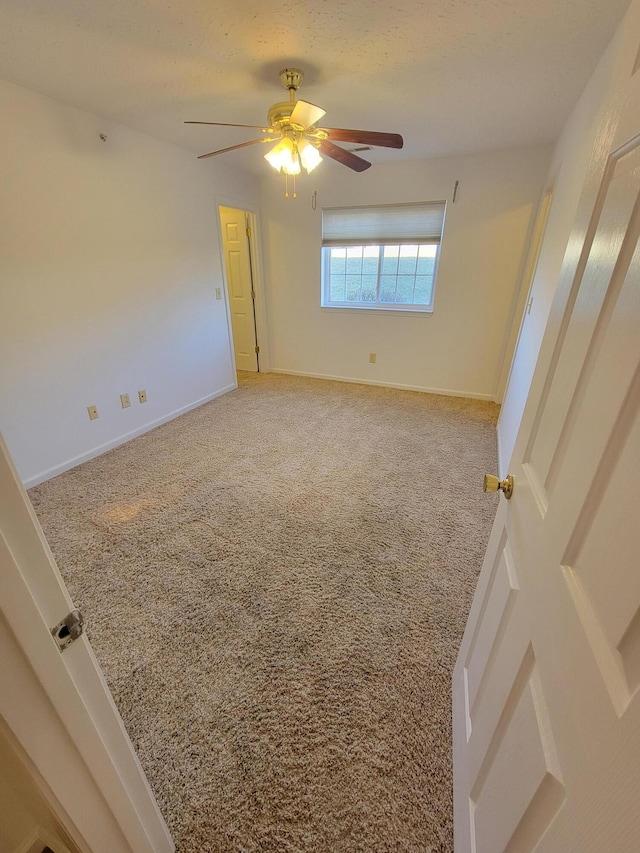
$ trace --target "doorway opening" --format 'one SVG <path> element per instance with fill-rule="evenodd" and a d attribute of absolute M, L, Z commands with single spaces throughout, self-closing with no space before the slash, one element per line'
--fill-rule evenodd
<path fill-rule="evenodd" d="M 221 205 L 219 209 L 230 318 L 236 369 L 245 371 L 260 372 L 260 347 L 258 337 L 258 324 L 256 310 L 256 267 L 254 249 L 252 245 L 253 229 L 253 215 L 249 211 Z"/>

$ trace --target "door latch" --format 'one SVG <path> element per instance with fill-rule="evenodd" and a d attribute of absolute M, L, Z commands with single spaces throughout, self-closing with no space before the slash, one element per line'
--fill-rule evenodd
<path fill-rule="evenodd" d="M 65 650 L 71 643 L 82 635 L 84 630 L 84 618 L 79 610 L 75 609 L 54 627 L 50 629 L 53 636 L 61 652 Z"/>

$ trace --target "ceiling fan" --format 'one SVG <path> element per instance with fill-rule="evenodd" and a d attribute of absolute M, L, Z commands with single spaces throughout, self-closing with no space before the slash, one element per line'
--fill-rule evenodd
<path fill-rule="evenodd" d="M 281 70 L 280 77 L 283 87 L 289 91 L 289 101 L 276 103 L 270 107 L 267 118 L 269 126 L 263 126 L 200 121 L 189 121 L 184 123 L 233 127 L 254 128 L 265 134 L 259 138 L 201 155 L 199 160 L 260 143 L 278 143 L 264 157 L 278 171 L 295 177 L 303 166 L 309 173 L 321 162 L 323 154 L 358 172 L 365 171 L 372 163 L 333 143 L 341 142 L 400 149 L 403 145 L 403 138 L 400 134 L 332 128 L 317 127 L 317 123 L 327 112 L 320 107 L 303 100 L 296 100 L 295 94 L 303 81 L 303 71 L 293 68 Z"/>

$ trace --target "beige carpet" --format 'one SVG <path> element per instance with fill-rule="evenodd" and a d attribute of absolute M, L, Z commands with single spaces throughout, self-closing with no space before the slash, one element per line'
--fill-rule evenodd
<path fill-rule="evenodd" d="M 496 506 L 496 497 L 482 495 L 482 473 L 495 470 L 495 404 L 285 376 L 243 374 L 239 389 L 29 492 L 74 600 L 87 617 L 91 641 L 180 853 L 212 851 L 452 851 L 451 674 Z"/>

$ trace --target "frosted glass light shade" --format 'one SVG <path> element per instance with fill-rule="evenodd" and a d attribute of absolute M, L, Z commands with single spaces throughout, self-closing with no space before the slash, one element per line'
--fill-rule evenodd
<path fill-rule="evenodd" d="M 285 166 L 291 163 L 293 155 L 293 143 L 291 139 L 284 137 L 268 152 L 264 155 L 266 160 L 278 171 L 282 170 Z"/>
<path fill-rule="evenodd" d="M 302 164 L 309 174 L 322 161 L 323 160 L 316 147 L 306 140 L 303 139 L 298 142 L 298 150 Z"/>
<path fill-rule="evenodd" d="M 282 171 L 289 175 L 297 175 L 301 172 L 300 162 L 297 149 L 293 140 L 288 137 L 284 137 L 277 145 L 265 155 L 265 159 L 278 171 Z"/>

